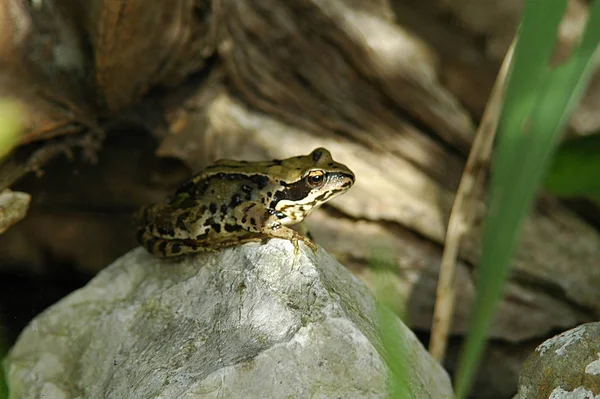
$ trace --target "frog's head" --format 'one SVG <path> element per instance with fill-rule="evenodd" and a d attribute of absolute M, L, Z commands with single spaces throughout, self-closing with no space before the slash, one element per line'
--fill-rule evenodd
<path fill-rule="evenodd" d="M 347 191 L 354 183 L 355 177 L 352 171 L 344 165 L 334 161 L 329 151 L 323 148 L 317 148 L 308 155 L 291 158 L 281 161 L 282 169 L 286 171 L 285 175 L 280 181 L 280 188 L 275 194 L 271 203 L 271 208 L 277 212 L 282 224 L 288 225 L 297 223 L 303 220 L 310 212 L 324 203 Z"/>

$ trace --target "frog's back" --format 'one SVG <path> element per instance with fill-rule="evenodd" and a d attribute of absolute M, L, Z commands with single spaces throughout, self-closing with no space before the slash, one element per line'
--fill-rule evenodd
<path fill-rule="evenodd" d="M 200 203 L 207 203 L 230 204 L 232 208 L 246 201 L 260 201 L 266 203 L 266 197 L 273 196 L 269 191 L 270 182 L 267 176 L 256 174 L 230 173 L 210 173 L 202 172 L 180 187 L 173 198 L 169 203 L 175 206 L 185 206 L 184 202 L 189 202 L 193 201 L 197 206 Z"/>

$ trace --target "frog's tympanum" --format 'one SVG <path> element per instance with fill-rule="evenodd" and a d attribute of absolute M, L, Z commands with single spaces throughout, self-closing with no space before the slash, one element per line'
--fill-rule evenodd
<path fill-rule="evenodd" d="M 316 246 L 307 238 L 286 226 L 301 222 L 312 210 L 348 190 L 354 182 L 354 175 L 345 165 L 335 162 L 326 149 L 318 148 L 308 155 L 264 162 L 221 160 L 196 175 L 180 187 L 173 198 L 167 204 L 144 206 L 135 216 L 139 242 L 151 253 L 160 257 L 172 257 L 194 252 L 211 251 L 252 241 L 259 241 L 272 237 L 290 239 L 296 248 L 298 240 L 302 240 L 314 250 Z"/>

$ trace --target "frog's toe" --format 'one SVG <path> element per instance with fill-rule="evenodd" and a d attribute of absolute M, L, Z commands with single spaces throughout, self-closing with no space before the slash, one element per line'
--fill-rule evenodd
<path fill-rule="evenodd" d="M 310 239 L 306 237 L 302 236 L 298 236 L 298 238 L 304 242 L 313 252 L 314 253 L 316 253 L 318 249 L 317 245 Z"/>
<path fill-rule="evenodd" d="M 317 253 L 318 249 L 318 247 L 313 241 L 309 240 L 305 240 L 305 243 L 312 249 L 313 253 Z"/>
<path fill-rule="evenodd" d="M 294 235 L 290 240 L 291 242 L 294 247 L 294 255 L 297 255 L 299 250 L 299 241 L 298 236 Z"/>

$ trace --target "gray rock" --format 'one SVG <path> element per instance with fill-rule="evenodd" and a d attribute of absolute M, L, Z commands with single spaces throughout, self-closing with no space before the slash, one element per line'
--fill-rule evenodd
<path fill-rule="evenodd" d="M 384 360 L 386 354 L 378 324 L 378 313 L 371 291 L 321 248 L 316 255 L 302 244 L 296 256 L 289 241 L 271 240 L 266 244 L 248 244 L 213 254 L 204 254 L 175 261 L 158 260 L 140 249 L 132 251 L 101 272 L 85 287 L 71 294 L 34 319 L 22 333 L 5 362 L 12 398 L 241 398 L 384 398 L 391 373 Z M 408 394 L 413 398 L 452 398 L 452 391 L 448 375 L 427 353 L 411 331 L 396 318 L 393 322 L 398 357 L 404 360 L 408 372 Z"/>
<path fill-rule="evenodd" d="M 536 348 L 535 352 L 526 361 L 521 372 L 519 384 L 519 399 L 532 399 L 545 398 L 600 399 L 600 321 L 581 325 L 547 340 Z"/>

